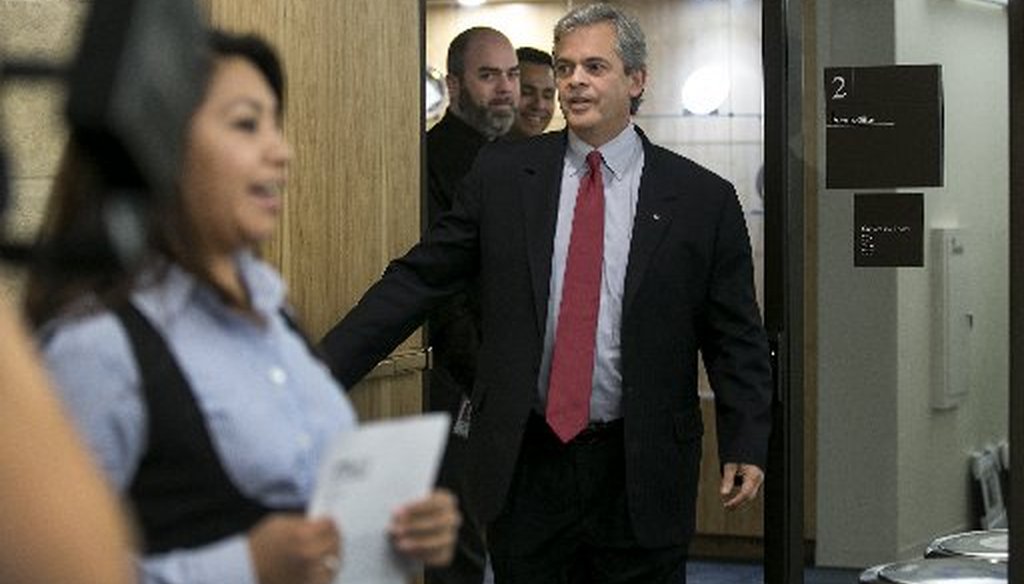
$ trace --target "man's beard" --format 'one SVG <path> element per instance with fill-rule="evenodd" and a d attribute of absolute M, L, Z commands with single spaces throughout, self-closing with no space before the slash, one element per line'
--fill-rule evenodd
<path fill-rule="evenodd" d="M 485 105 L 479 105 L 473 102 L 468 93 L 464 91 L 459 94 L 458 102 L 459 110 L 467 123 L 489 139 L 493 139 L 507 133 L 512 126 L 515 119 L 514 108 L 511 103 L 507 104 L 507 110 L 497 110 Z"/>

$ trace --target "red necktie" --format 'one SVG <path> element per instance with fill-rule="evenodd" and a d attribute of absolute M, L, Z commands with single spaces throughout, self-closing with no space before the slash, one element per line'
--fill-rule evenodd
<path fill-rule="evenodd" d="M 597 323 L 600 300 L 604 231 L 604 196 L 600 153 L 596 149 L 587 155 L 589 172 L 581 181 L 575 205 L 571 234 L 564 274 L 564 281 L 553 351 L 546 410 L 546 421 L 563 442 L 568 442 L 588 425 L 590 399 L 592 387 Z"/>

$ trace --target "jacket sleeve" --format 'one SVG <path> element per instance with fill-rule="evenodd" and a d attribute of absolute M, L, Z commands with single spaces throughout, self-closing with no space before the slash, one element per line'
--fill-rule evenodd
<path fill-rule="evenodd" d="M 446 369 L 466 394 L 472 389 L 481 338 L 479 323 L 479 306 L 474 287 L 472 287 L 457 294 L 431 313 L 429 321 L 429 339 L 433 354 L 434 366 Z"/>
<path fill-rule="evenodd" d="M 708 302 L 704 321 L 701 351 L 710 382 L 715 393 L 716 416 L 720 462 L 751 463 L 765 468 L 771 419 L 772 382 L 766 333 L 763 327 L 754 289 L 752 257 L 749 238 L 741 207 L 734 191 L 730 189 L 719 209 Z"/>

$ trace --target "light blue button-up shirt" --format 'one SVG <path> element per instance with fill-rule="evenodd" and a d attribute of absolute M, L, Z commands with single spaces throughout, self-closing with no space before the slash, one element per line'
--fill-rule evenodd
<path fill-rule="evenodd" d="M 602 172 L 605 202 L 604 247 L 600 304 L 597 327 L 593 387 L 590 404 L 590 420 L 605 421 L 621 417 L 621 397 L 622 389 L 620 340 L 622 307 L 626 270 L 644 160 L 643 145 L 632 123 L 616 137 L 599 148 L 603 159 Z M 565 267 L 571 233 L 576 198 L 581 180 L 587 172 L 586 156 L 593 148 L 569 131 L 569 142 L 565 157 L 552 258 L 547 318 L 543 354 L 538 384 L 541 404 L 546 404 L 553 346 L 561 302 Z"/>
<path fill-rule="evenodd" d="M 165 278 L 132 294 L 134 303 L 163 335 L 194 393 L 225 471 L 242 494 L 273 508 L 303 508 L 311 498 L 318 464 L 335 434 L 356 425 L 355 413 L 340 387 L 278 312 L 285 300 L 285 287 L 275 271 L 246 252 L 236 259 L 262 324 L 229 309 L 213 290 L 176 266 L 171 266 Z M 103 311 L 85 317 L 57 320 L 47 332 L 43 354 L 65 404 L 112 484 L 123 493 L 130 485 L 146 448 L 147 414 L 140 386 L 140 374 L 126 333 L 111 312 Z M 233 584 L 256 583 L 245 534 L 239 534 L 200 548 L 147 556 L 140 563 L 144 583 Z"/>

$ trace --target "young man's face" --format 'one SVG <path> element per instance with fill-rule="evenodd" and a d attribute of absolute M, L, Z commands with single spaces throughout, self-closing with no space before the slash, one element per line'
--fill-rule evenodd
<path fill-rule="evenodd" d="M 616 37 L 614 25 L 602 22 L 594 25 L 579 27 L 564 35 L 555 47 L 555 72 L 559 101 L 569 128 L 582 139 L 595 148 L 602 145 L 620 133 L 629 124 L 631 99 L 642 94 L 646 77 L 645 71 L 639 70 L 626 73 L 623 62 L 616 50 Z"/>
<path fill-rule="evenodd" d="M 454 110 L 463 120 L 489 138 L 500 136 L 508 132 L 514 122 L 520 90 L 518 60 L 511 44 L 505 37 L 492 34 L 479 34 L 466 46 L 465 63 L 465 73 L 460 77 L 449 75 L 447 79 Z"/>
<path fill-rule="evenodd" d="M 524 136 L 533 136 L 544 132 L 552 119 L 554 107 L 556 90 L 552 67 L 543 64 L 528 62 L 520 62 L 520 84 L 521 88 L 518 112 L 515 124 L 515 130 Z"/>

